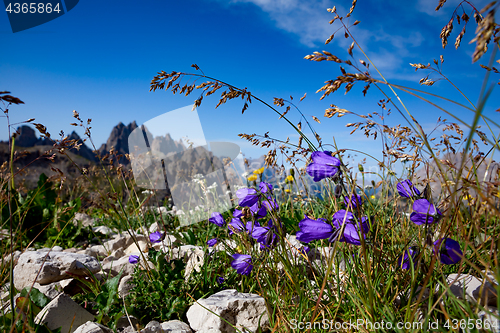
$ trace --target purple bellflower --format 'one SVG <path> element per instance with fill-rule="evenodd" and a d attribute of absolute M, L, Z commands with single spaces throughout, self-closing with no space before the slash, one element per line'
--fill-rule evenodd
<path fill-rule="evenodd" d="M 299 222 L 300 231 L 296 233 L 296 237 L 300 242 L 308 243 L 314 240 L 325 239 L 329 238 L 334 230 L 332 226 L 326 222 L 325 218 L 320 218 L 317 220 L 311 219 L 305 216 L 305 218 Z"/>
<path fill-rule="evenodd" d="M 153 243 L 160 243 L 162 241 L 163 235 L 161 232 L 157 231 L 155 232 L 150 234 L 149 238 L 152 244 Z"/>
<path fill-rule="evenodd" d="M 330 238 L 330 241 L 339 240 L 337 241 L 349 243 L 355 245 L 361 245 L 360 235 L 358 231 L 359 229 L 359 223 L 354 219 L 354 215 L 352 213 L 345 210 L 340 210 L 333 215 L 333 224 L 337 229 Z M 367 217 L 362 217 L 361 219 L 362 233 L 363 237 L 367 234 L 370 229 L 369 222 Z M 340 231 L 344 225 L 344 231 L 342 235 L 340 235 Z"/>
<path fill-rule="evenodd" d="M 254 204 L 258 202 L 259 197 L 256 190 L 252 188 L 243 188 L 236 191 L 236 196 L 238 197 L 239 201 L 239 206 L 244 207 L 250 207 L 254 205 Z"/>
<path fill-rule="evenodd" d="M 413 208 L 414 212 L 411 213 L 410 218 L 411 221 L 418 225 L 437 223 L 442 215 L 442 213 L 436 208 L 434 204 L 432 204 L 426 199 L 417 199 L 413 204 Z"/>
<path fill-rule="evenodd" d="M 255 227 L 253 231 L 251 232 L 251 236 L 255 239 L 261 244 L 261 248 L 269 248 L 276 244 L 277 237 L 275 228 L 272 220 L 269 220 L 268 225 L 266 226 L 259 226 Z"/>
<path fill-rule="evenodd" d="M 259 207 L 259 202 L 256 202 L 255 204 L 250 207 L 250 211 L 257 217 L 255 218 L 261 218 L 266 216 L 267 214 L 267 210 L 265 206 L 263 206 Z"/>
<path fill-rule="evenodd" d="M 421 192 L 414 186 L 410 180 L 407 179 L 397 184 L 397 190 L 401 196 L 408 198 L 412 197 L 416 197 L 420 196 Z"/>
<path fill-rule="evenodd" d="M 129 262 L 129 263 L 133 264 L 137 264 L 139 261 L 139 256 L 137 255 L 130 255 L 128 260 Z"/>
<path fill-rule="evenodd" d="M 440 255 L 440 259 L 441 263 L 448 265 L 455 264 L 459 262 L 463 256 L 463 252 L 461 251 L 460 246 L 458 242 L 452 239 L 448 238 L 443 238 L 434 242 L 434 254 L 439 253 Z"/>
<path fill-rule="evenodd" d="M 253 268 L 252 261 L 252 259 L 250 255 L 246 255 L 236 253 L 232 255 L 232 257 L 234 259 L 231 263 L 232 268 L 234 268 L 237 272 L 239 274 L 248 276 L 251 272 Z"/>
<path fill-rule="evenodd" d="M 308 165 L 306 169 L 307 173 L 312 176 L 315 182 L 317 182 L 325 178 L 335 176 L 339 171 L 339 167 L 341 163 L 339 159 L 331 156 L 331 152 L 327 151 L 314 151 L 311 156 L 313 162 Z"/>
<path fill-rule="evenodd" d="M 218 241 L 217 238 L 212 238 L 214 239 L 211 239 L 207 241 L 207 245 L 210 247 L 213 247 L 217 242 Z"/>
<path fill-rule="evenodd" d="M 416 260 L 417 254 L 418 256 L 418 252 L 417 250 L 413 248 L 409 248 L 409 249 L 404 251 L 403 255 L 401 255 L 398 259 L 397 263 L 398 267 L 399 267 L 405 270 L 410 268 L 411 261 L 414 261 L 413 262 L 413 266 L 415 267 L 417 263 Z M 411 256 L 411 260 L 410 259 Z"/>
<path fill-rule="evenodd" d="M 232 218 L 231 222 L 228 224 L 229 234 L 230 235 L 231 235 L 235 232 L 239 233 L 245 230 L 245 226 L 242 221 L 238 218 Z"/>
<path fill-rule="evenodd" d="M 350 197 L 346 197 L 344 198 L 344 202 L 347 210 L 348 208 L 354 209 L 358 207 L 358 206 L 361 207 L 363 201 L 361 196 L 356 194 L 352 194 Z"/>
<path fill-rule="evenodd" d="M 273 185 L 270 184 L 265 182 L 261 182 L 259 185 L 260 192 L 263 193 L 268 193 L 268 190 L 272 195 Z"/>
<path fill-rule="evenodd" d="M 220 227 L 222 227 L 226 224 L 225 223 L 224 219 L 221 213 L 217 212 L 214 212 L 210 215 L 213 217 L 209 218 L 209 220 L 210 222 Z"/>

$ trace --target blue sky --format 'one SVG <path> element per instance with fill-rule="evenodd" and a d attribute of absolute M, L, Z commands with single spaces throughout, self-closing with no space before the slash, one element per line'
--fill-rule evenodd
<path fill-rule="evenodd" d="M 54 136 L 62 130 L 69 134 L 73 129 L 72 110 L 77 110 L 83 119 L 92 118 L 92 136 L 97 148 L 106 141 L 112 128 L 120 121 L 127 124 L 135 119 L 139 125 L 166 112 L 193 104 L 197 96 L 196 92 L 186 97 L 163 91 L 149 92 L 150 81 L 159 70 L 195 72 L 190 66 L 195 63 L 208 75 L 242 88 L 246 87 L 255 95 L 272 104 L 273 97 L 294 98 L 295 103 L 307 92 L 307 98 L 297 105 L 327 144 L 336 140 L 339 148 L 356 149 L 381 158 L 381 142 L 363 138 L 361 133 L 350 135 L 344 124 L 360 120 L 354 116 L 323 118 L 324 111 L 331 103 L 359 114 L 381 110 L 376 102 L 384 97 L 373 86 L 364 98 L 361 93 L 363 84 L 359 84 L 345 96 L 343 88 L 320 102 L 321 94 L 314 93 L 328 80 L 335 79 L 340 73 L 338 64 L 331 62 L 311 62 L 303 58 L 312 52 L 326 50 L 343 59 L 348 59 L 347 48 L 351 41 L 344 38 L 342 29 L 328 46 L 323 43 L 340 25 L 327 23 L 335 16 L 325 10 L 335 5 L 340 15 L 345 16 L 351 5 L 350 1 L 249 0 L 127 1 L 108 0 L 104 1 L 84 0 L 68 13 L 43 25 L 13 34 L 6 13 L 0 13 L 0 31 L 3 47 L 0 57 L 1 90 L 7 90 L 24 101 L 25 105 L 11 107 L 10 116 L 13 123 L 33 118 L 45 125 Z M 488 64 L 490 52 L 477 63 L 472 65 L 473 44 L 467 44 L 474 36 L 475 25 L 472 19 L 460 47 L 455 51 L 454 41 L 461 28 L 455 23 L 447 48 L 443 50 L 439 36 L 441 29 L 449 20 L 459 1 L 449 0 L 439 12 L 434 12 L 438 0 L 398 1 L 361 0 L 358 4 L 349 22 L 362 21 L 351 31 L 370 58 L 390 82 L 427 91 L 466 103 L 459 93 L 446 81 L 439 81 L 431 87 L 421 86 L 417 83 L 427 72 L 413 70 L 409 63 L 429 63 L 443 55 L 445 60 L 443 71 L 473 102 L 477 102 L 485 71 L 478 68 L 479 63 Z M 266 107 L 256 102 L 242 115 L 242 100 L 234 100 L 215 110 L 216 98 L 205 98 L 198 112 L 207 141 L 236 141 L 248 157 L 262 155 L 267 151 L 254 149 L 237 137 L 238 133 L 266 133 L 275 138 L 298 140 L 292 128 Z M 431 130 L 439 116 L 452 120 L 440 111 L 404 93 L 398 93 L 424 129 Z M 498 120 L 499 95 L 496 87 L 483 114 Z M 448 103 L 440 104 L 470 125 L 474 114 Z M 405 124 L 403 118 L 395 110 L 385 123 L 392 125 Z M 7 123 L 3 117 L 0 121 L 0 140 L 7 140 Z M 299 113 L 291 111 L 288 115 L 293 124 L 301 121 Z M 354 49 L 354 61 L 365 59 L 359 50 Z M 474 1 L 479 10 L 490 1 Z M 318 117 L 322 124 L 314 123 L 312 116 Z M 83 129 L 75 130 L 83 137 Z M 470 7 L 463 6 L 470 16 Z M 499 81 L 493 76 L 491 82 Z"/>

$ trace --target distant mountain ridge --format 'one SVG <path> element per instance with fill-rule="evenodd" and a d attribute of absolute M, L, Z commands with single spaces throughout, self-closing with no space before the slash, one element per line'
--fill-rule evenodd
<path fill-rule="evenodd" d="M 118 153 L 124 155 L 119 162 L 128 166 L 130 162 L 125 158 L 125 154 L 129 154 L 128 139 L 129 135 L 138 127 L 136 120 L 126 125 L 121 122 L 114 126 L 106 142 L 102 144 L 97 151 L 100 156 L 104 156 L 113 148 Z M 17 128 L 18 135 L 16 135 L 15 144 L 18 147 L 28 148 L 38 146 L 52 146 L 53 142 L 47 138 L 38 138 L 33 128 L 27 125 L 24 125 Z M 150 145 L 153 150 L 169 151 L 176 153 L 186 150 L 186 148 L 181 141 L 176 141 L 171 138 L 170 133 L 162 137 L 155 137 Z M 68 139 L 73 139 L 82 144 L 79 150 L 74 149 L 70 150 L 77 155 L 85 158 L 92 162 L 99 162 L 95 152 L 87 146 L 74 130 L 68 137 Z"/>

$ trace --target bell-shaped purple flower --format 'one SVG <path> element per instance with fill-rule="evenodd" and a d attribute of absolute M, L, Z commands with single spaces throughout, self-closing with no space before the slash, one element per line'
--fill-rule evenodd
<path fill-rule="evenodd" d="M 253 268 L 252 261 L 252 259 L 250 255 L 246 255 L 236 253 L 232 255 L 232 257 L 234 259 L 231 263 L 232 268 L 234 268 L 237 272 L 239 274 L 248 276 L 251 272 Z"/>
<path fill-rule="evenodd" d="M 245 227 L 242 221 L 238 218 L 232 218 L 230 223 L 228 224 L 229 234 L 230 235 L 231 235 L 235 232 L 239 233 L 245 230 Z"/>
<path fill-rule="evenodd" d="M 221 227 L 222 227 L 226 224 L 225 223 L 224 219 L 221 213 L 217 212 L 214 212 L 210 215 L 213 217 L 209 218 L 209 222 L 213 223 L 218 226 Z"/>
<path fill-rule="evenodd" d="M 207 245 L 210 247 L 213 247 L 217 242 L 218 241 L 217 238 L 212 238 L 214 239 L 211 239 L 207 241 Z"/>
<path fill-rule="evenodd" d="M 306 169 L 307 173 L 312 176 L 314 181 L 317 182 L 325 178 L 335 176 L 339 171 L 339 167 L 341 163 L 339 159 L 331 156 L 331 152 L 327 151 L 314 151 L 311 156 L 313 162 L 308 165 Z"/>
<path fill-rule="evenodd" d="M 266 207 L 262 205 L 262 206 L 259 207 L 259 202 L 256 202 L 252 207 L 251 205 L 250 210 L 256 217 L 257 218 L 261 218 L 266 216 L 267 215 L 267 211 Z"/>
<path fill-rule="evenodd" d="M 349 196 L 351 197 L 345 197 L 344 199 L 344 203 L 346 207 L 346 209 L 350 209 L 352 210 L 357 208 L 358 206 L 361 207 L 363 201 L 361 196 L 356 194 L 353 194 Z"/>
<path fill-rule="evenodd" d="M 398 267 L 399 267 L 405 270 L 410 268 L 410 264 L 412 260 L 413 263 L 414 268 L 415 267 L 417 263 L 416 262 L 416 257 L 418 253 L 416 249 L 412 248 L 408 248 L 410 249 L 404 251 L 403 255 L 401 255 L 398 259 L 397 263 Z M 411 261 L 410 259 L 411 256 Z"/>
<path fill-rule="evenodd" d="M 300 242 L 308 243 L 314 240 L 324 239 L 328 239 L 331 235 L 333 231 L 333 227 L 329 224 L 328 224 L 324 218 L 320 218 L 317 220 L 311 219 L 305 216 L 305 218 L 299 222 L 300 231 L 296 233 L 296 237 Z"/>
<path fill-rule="evenodd" d="M 273 187 L 274 186 L 270 184 L 265 182 L 261 182 L 259 185 L 260 192 L 263 193 L 268 193 L 268 192 L 272 194 Z"/>
<path fill-rule="evenodd" d="M 352 213 L 345 210 L 340 210 L 334 214 L 332 223 L 336 227 L 338 234 L 335 240 L 331 237 L 331 241 L 336 240 L 348 243 L 355 245 L 361 245 L 361 241 L 359 231 L 359 223 L 354 219 L 354 215 Z M 369 221 L 367 217 L 361 217 L 361 223 L 362 231 L 361 233 L 363 237 L 369 232 L 370 228 Z M 339 233 L 343 226 L 344 230 L 342 234 Z"/>
<path fill-rule="evenodd" d="M 421 193 L 412 183 L 410 180 L 407 179 L 397 184 L 397 189 L 400 195 L 407 198 L 414 197 L 418 197 Z"/>
<path fill-rule="evenodd" d="M 448 238 L 443 238 L 434 242 L 434 254 L 439 253 L 440 255 L 440 259 L 441 263 L 448 265 L 455 264 L 459 262 L 463 256 L 463 252 L 461 251 L 460 246 L 458 242 L 452 239 Z"/>
<path fill-rule="evenodd" d="M 249 232 L 251 234 L 255 228 L 260 227 L 261 227 L 260 223 L 257 221 L 248 221 L 245 226 L 245 230 Z"/>
<path fill-rule="evenodd" d="M 153 243 L 158 243 L 162 241 L 163 235 L 161 232 L 157 231 L 155 232 L 150 234 L 149 238 L 152 244 Z"/>
<path fill-rule="evenodd" d="M 270 196 L 264 199 L 263 198 L 262 205 L 269 211 L 277 211 L 279 207 L 277 201 L 272 197 Z"/>
<path fill-rule="evenodd" d="M 139 256 L 137 255 L 130 255 L 128 260 L 129 262 L 129 263 L 133 264 L 137 264 L 139 261 Z"/>
<path fill-rule="evenodd" d="M 220 276 L 216 278 L 217 283 L 222 284 L 224 283 L 225 279 L 222 277 Z"/>
<path fill-rule="evenodd" d="M 269 221 L 267 226 L 261 226 L 255 227 L 251 233 L 251 236 L 255 239 L 260 243 L 262 248 L 269 248 L 275 244 L 276 244 L 277 239 L 276 230 L 271 219 Z"/>
<path fill-rule="evenodd" d="M 233 213 L 233 217 L 236 218 L 241 218 L 242 214 L 243 216 L 242 210 L 235 209 Z"/>
<path fill-rule="evenodd" d="M 426 199 L 417 199 L 413 204 L 413 208 L 414 212 L 411 213 L 410 218 L 411 221 L 418 225 L 437 223 L 442 215 L 442 213 L 436 208 L 434 204 L 432 204 Z"/>
<path fill-rule="evenodd" d="M 236 191 L 236 196 L 238 197 L 239 201 L 239 206 L 244 207 L 250 207 L 254 205 L 258 200 L 259 198 L 256 190 L 252 188 L 243 188 Z"/>

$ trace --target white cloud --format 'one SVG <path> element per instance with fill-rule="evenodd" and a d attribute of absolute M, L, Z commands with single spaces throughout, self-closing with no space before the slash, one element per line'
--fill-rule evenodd
<path fill-rule="evenodd" d="M 277 27 L 283 30 L 297 35 L 301 43 L 310 47 L 314 47 L 319 43 L 323 44 L 325 40 L 329 37 L 334 30 L 329 22 L 335 15 L 327 12 L 327 8 L 332 7 L 331 2 L 323 0 L 315 1 L 283 0 L 231 0 L 229 4 L 246 3 L 252 3 L 261 8 L 264 12 L 268 13 L 271 19 L 275 22 Z"/>
<path fill-rule="evenodd" d="M 341 25 L 338 21 L 332 25 L 328 23 L 336 14 L 328 13 L 326 9 L 333 6 L 332 2 L 323 0 L 300 1 L 296 0 L 217 0 L 227 5 L 250 4 L 258 6 L 261 10 L 267 13 L 277 28 L 296 35 L 301 43 L 308 47 L 315 48 L 323 46 L 326 39 L 334 32 L 338 30 Z M 385 32 L 383 28 L 373 29 L 364 28 L 360 25 L 350 29 L 358 43 L 387 78 L 395 79 L 418 80 L 414 75 L 410 79 L 406 75 L 397 75 L 409 62 L 405 57 L 411 56 L 411 49 L 420 46 L 424 40 L 423 34 L 415 31 L 407 35 L 399 35 Z M 353 40 L 343 38 L 343 29 L 340 29 L 331 43 L 336 44 L 345 51 Z M 338 13 L 347 13 L 348 9 L 336 4 Z M 364 59 L 361 53 L 357 53 L 355 48 L 355 57 Z M 336 54 L 342 58 L 343 54 Z"/>

